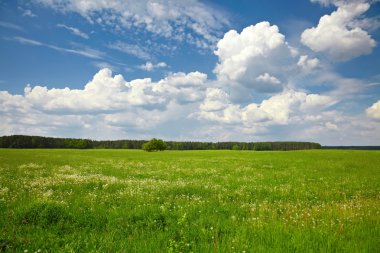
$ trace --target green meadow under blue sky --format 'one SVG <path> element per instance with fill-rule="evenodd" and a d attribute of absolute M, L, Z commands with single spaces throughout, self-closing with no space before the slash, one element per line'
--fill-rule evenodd
<path fill-rule="evenodd" d="M 326 145 L 378 145 L 380 141 L 380 2 L 376 0 L 281 0 L 253 1 L 142 0 L 138 1 L 126 0 L 50 0 L 14 1 L 0 0 L 0 135 L 20 134 L 100 139 L 145 139 L 156 137 L 168 140 L 217 141 L 273 141 L 277 140 L 314 141 Z"/>

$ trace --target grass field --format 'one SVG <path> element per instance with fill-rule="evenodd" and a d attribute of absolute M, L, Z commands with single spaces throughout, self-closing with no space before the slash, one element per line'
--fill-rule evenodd
<path fill-rule="evenodd" d="M 15 150 L 1 149 L 0 154 L 0 251 L 13 252 L 380 252 L 380 151 L 350 151 L 320 150 L 285 152 L 221 151 L 171 151 L 148 153 L 138 150 Z"/>

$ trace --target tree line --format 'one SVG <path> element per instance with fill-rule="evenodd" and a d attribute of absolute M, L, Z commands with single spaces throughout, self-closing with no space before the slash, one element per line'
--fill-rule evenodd
<path fill-rule="evenodd" d="M 380 150 L 380 146 L 324 146 L 321 148 L 326 149 L 336 149 L 353 150 Z"/>
<path fill-rule="evenodd" d="M 60 138 L 37 136 L 13 135 L 11 136 L 4 136 L 0 137 L 0 148 L 56 148 L 79 149 L 92 149 L 96 148 L 101 149 L 141 149 L 142 145 L 147 141 L 139 140 L 127 140 L 99 141 L 87 139 L 64 138 Z"/>
<path fill-rule="evenodd" d="M 101 141 L 86 139 L 62 138 L 58 138 L 37 136 L 15 135 L 10 136 L 4 136 L 0 137 L 0 148 L 56 148 L 79 149 L 142 149 L 143 145 L 148 141 L 145 140 L 117 140 Z M 285 151 L 292 150 L 315 149 L 320 149 L 321 147 L 320 143 L 308 142 L 202 142 L 180 141 L 165 141 L 166 150 L 249 150 L 263 151 L 268 150 L 278 150 Z"/>

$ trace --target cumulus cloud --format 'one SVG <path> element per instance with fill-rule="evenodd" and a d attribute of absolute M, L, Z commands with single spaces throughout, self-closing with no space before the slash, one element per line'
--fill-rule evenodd
<path fill-rule="evenodd" d="M 328 54 L 333 59 L 339 61 L 345 61 L 363 55 L 371 53 L 373 48 L 376 46 L 376 43 L 367 32 L 358 26 L 358 18 L 370 8 L 370 4 L 363 1 L 333 1 L 339 8 L 330 15 L 326 15 L 321 18 L 317 26 L 304 31 L 301 36 L 301 42 L 316 52 L 322 52 Z M 318 2 L 328 3 L 332 1 L 320 1 Z"/>
<path fill-rule="evenodd" d="M 306 71 L 311 71 L 319 67 L 320 63 L 320 61 L 316 58 L 309 59 L 309 56 L 305 55 L 301 55 L 297 64 L 300 68 Z"/>
<path fill-rule="evenodd" d="M 360 18 L 356 18 L 350 21 L 348 24 L 349 27 L 359 27 L 364 30 L 373 31 L 379 28 L 380 26 L 380 21 L 379 16 L 371 17 L 366 17 L 360 16 Z M 334 5 L 338 7 L 351 4 L 355 4 L 366 3 L 372 5 L 379 1 L 377 0 L 311 0 L 311 2 L 318 3 L 324 6 Z"/>
<path fill-rule="evenodd" d="M 304 92 L 289 90 L 265 100 L 261 103 L 260 107 L 263 111 L 267 112 L 271 119 L 278 123 L 284 124 L 288 122 L 289 116 L 293 113 L 298 114 L 296 113 L 300 112 L 306 113 L 315 111 L 322 111 L 332 105 L 336 103 L 336 100 L 331 97 L 323 95 L 315 94 L 308 94 Z"/>
<path fill-rule="evenodd" d="M 276 77 L 272 76 L 267 73 L 265 73 L 259 76 L 255 79 L 256 81 L 261 82 L 272 84 L 279 84 L 281 83 Z"/>
<path fill-rule="evenodd" d="M 197 0 L 189 0 L 185 1 L 171 0 L 154 1 L 144 0 L 137 1 L 131 0 L 119 0 L 111 1 L 95 0 L 91 1 L 83 0 L 35 0 L 35 2 L 55 9 L 64 12 L 74 12 L 79 14 L 92 23 L 98 23 L 105 26 L 111 27 L 118 31 L 137 29 L 146 31 L 155 35 L 178 41 L 186 41 L 202 47 L 209 47 L 216 42 L 219 35 L 219 31 L 229 23 L 225 15 Z"/>
<path fill-rule="evenodd" d="M 206 97 L 204 101 L 200 106 L 201 111 L 207 112 L 218 111 L 225 109 L 228 105 L 229 101 L 229 95 L 224 91 L 220 89 L 216 88 L 208 88 L 206 92 Z"/>
<path fill-rule="evenodd" d="M 380 119 L 380 100 L 379 100 L 366 110 L 367 116 L 374 119 Z"/>
<path fill-rule="evenodd" d="M 289 138 L 296 140 L 305 140 L 316 141 L 324 144 L 325 145 L 378 145 L 380 138 L 377 133 L 380 131 L 380 124 L 376 121 L 370 119 L 362 115 L 348 115 L 343 112 L 337 111 L 326 111 L 321 113 L 299 117 L 292 125 L 292 129 L 287 129 L 286 131 Z"/>
<path fill-rule="evenodd" d="M 0 92 L 0 113 L 5 121 L 0 132 L 9 134 L 17 132 L 50 135 L 64 131 L 73 131 L 80 136 L 93 136 L 97 134 L 103 138 L 110 136 L 126 136 L 125 130 L 133 131 L 134 138 L 142 138 L 159 124 L 197 119 L 202 122 L 201 127 L 223 125 L 230 126 L 232 131 L 229 135 L 223 130 L 224 138 L 238 135 L 243 132 L 247 134 L 262 133 L 271 126 L 291 124 L 299 115 L 317 114 L 335 102 L 331 97 L 289 90 L 273 96 L 259 103 L 251 103 L 246 105 L 236 104 L 232 101 L 229 94 L 221 88 L 216 88 L 214 82 L 209 81 L 206 74 L 199 72 L 184 73 L 180 72 L 171 74 L 155 83 L 149 78 L 126 81 L 122 75 L 113 75 L 110 69 L 102 69 L 81 89 L 72 89 L 68 88 L 60 89 L 27 85 L 23 95 L 13 95 L 7 92 Z M 188 130 L 197 131 L 198 127 Z"/>
<path fill-rule="evenodd" d="M 126 81 L 122 75 L 113 75 L 110 69 L 102 69 L 85 85 L 83 89 L 72 89 L 68 88 L 60 89 L 49 89 L 43 86 L 33 86 L 27 85 L 23 96 L 17 95 L 11 95 L 6 92 L 2 92 L 2 102 L 3 110 L 10 110 L 10 108 L 27 108 L 31 107 L 37 110 L 54 113 L 67 114 L 82 114 L 98 112 L 103 113 L 119 111 L 132 106 L 137 107 L 142 107 L 148 110 L 152 110 L 156 108 L 164 108 L 170 101 L 175 100 L 185 103 L 190 103 L 198 100 L 203 96 L 199 93 L 204 89 L 203 84 L 207 80 L 207 75 L 199 72 L 193 72 L 188 74 L 182 73 L 175 73 L 170 75 L 156 83 L 149 78 Z"/>
<path fill-rule="evenodd" d="M 206 89 L 207 75 L 199 72 L 183 73 L 173 73 L 158 82 L 154 82 L 149 78 L 126 81 L 122 75 L 113 75 L 110 69 L 102 69 L 81 89 L 74 89 L 66 88 L 60 89 L 26 85 L 23 95 L 13 95 L 5 91 L 0 92 L 0 113 L 3 123 L 0 129 L 1 134 L 13 134 L 18 133 L 63 136 L 67 135 L 84 136 L 94 138 L 127 138 L 146 138 L 153 137 L 151 132 L 142 131 L 148 129 L 152 130 L 159 124 L 172 120 L 177 120 L 181 118 L 185 120 L 190 111 L 194 110 L 193 104 L 202 100 Z"/>
<path fill-rule="evenodd" d="M 143 139 L 160 136 L 168 139 L 219 140 L 239 140 L 250 141 L 280 139 L 330 141 L 334 139 L 333 135 L 341 134 L 353 143 L 360 141 L 359 134 L 353 139 L 350 134 L 358 129 L 363 136 L 368 136 L 380 127 L 377 122 L 369 118 L 356 120 L 331 110 L 331 106 L 338 102 L 343 90 L 356 95 L 359 84 L 353 80 L 320 73 L 313 81 L 320 83 L 337 83 L 332 90 L 323 94 L 314 94 L 287 84 L 292 81 L 287 76 L 293 73 L 300 74 L 302 78 L 321 65 L 318 59 L 296 53 L 296 49 L 289 46 L 276 26 L 272 26 L 266 21 L 244 29 L 241 33 L 230 31 L 218 42 L 215 54 L 220 58 L 215 68 L 216 80 L 209 80 L 207 75 L 198 71 L 187 73 L 179 72 L 170 74 L 158 81 L 154 81 L 150 78 L 137 79 L 128 81 L 121 75 L 114 75 L 110 69 L 102 69 L 80 89 L 60 89 L 27 85 L 23 95 L 13 95 L 5 91 L 0 92 L 0 113 L 2 120 L 0 127 L 0 134 L 13 134 L 18 133 L 63 136 L 73 136 L 99 139 L 112 138 L 126 138 Z M 136 47 L 121 42 L 113 45 L 115 49 L 126 52 L 137 51 Z M 18 42 L 30 45 L 54 47 L 38 41 L 17 37 Z M 233 92 L 241 87 L 245 89 L 241 94 L 249 98 L 243 102 L 235 100 Z M 373 118 L 380 117 L 375 112 L 379 106 L 375 104 L 367 110 L 367 115 Z M 269 87 L 277 93 L 273 94 L 258 94 L 268 88 Z M 142 49 L 137 55 L 149 58 L 149 54 Z M 253 99 L 249 96 L 252 92 L 260 95 Z M 147 70 L 159 64 L 147 64 Z M 102 60 L 97 66 L 108 66 Z M 367 140 L 375 141 L 372 137 Z"/>
<path fill-rule="evenodd" d="M 289 138 L 293 140 L 313 140 L 328 143 L 335 139 L 331 134 L 339 132 L 347 143 L 360 143 L 359 133 L 355 137 L 348 133 L 357 132 L 360 128 L 361 138 L 374 132 L 380 126 L 362 119 L 363 123 L 356 122 L 354 118 L 347 118 L 338 113 L 329 111 L 330 106 L 337 102 L 334 98 L 324 95 L 307 93 L 302 91 L 288 90 L 270 97 L 258 103 L 250 103 L 246 105 L 233 103 L 228 93 L 220 88 L 213 87 L 214 83 L 209 81 L 206 74 L 198 72 L 171 74 L 158 82 L 154 82 L 148 78 L 126 81 L 122 75 L 113 75 L 109 69 L 102 69 L 81 89 L 51 89 L 41 86 L 26 86 L 24 95 L 13 95 L 5 91 L 0 92 L 0 113 L 2 120 L 0 130 L 1 134 L 13 134 L 17 133 L 60 136 L 73 136 L 99 139 L 116 138 L 135 138 L 144 139 L 159 136 L 169 139 L 226 140 L 270 140 L 274 138 Z M 178 133 L 165 134 L 168 124 L 177 126 Z M 274 127 L 282 127 L 283 136 L 270 129 Z M 376 141 L 371 136 L 367 140 Z"/>
<path fill-rule="evenodd" d="M 174 100 L 180 104 L 185 104 L 200 101 L 204 96 L 204 91 L 206 88 L 207 79 L 207 75 L 203 73 L 197 71 L 186 74 L 181 72 L 172 74 L 161 80 L 156 84 L 154 86 L 152 90 L 161 94 L 166 94 L 166 96 L 170 96 L 172 100 Z"/>
<path fill-rule="evenodd" d="M 149 61 L 144 64 L 139 66 L 140 69 L 150 72 L 156 69 L 163 68 L 167 67 L 167 64 L 164 62 L 160 62 L 156 64 L 153 64 L 153 63 Z"/>
<path fill-rule="evenodd" d="M 315 94 L 309 94 L 292 90 L 287 91 L 273 96 L 268 99 L 264 100 L 259 104 L 252 103 L 242 107 L 241 105 L 232 103 L 227 93 L 220 89 L 216 88 L 208 88 L 206 94 L 206 98 L 199 108 L 201 110 L 191 116 L 201 119 L 214 121 L 222 123 L 237 124 L 241 124 L 246 126 L 250 126 L 260 122 L 266 122 L 270 124 L 287 124 L 292 114 L 313 112 L 314 110 L 321 111 L 337 102 L 332 98 L 327 96 Z"/>
<path fill-rule="evenodd" d="M 214 53 L 219 57 L 219 62 L 215 67 L 214 71 L 220 81 L 226 81 L 226 83 L 231 83 L 235 82 L 258 91 L 278 91 L 282 89 L 281 83 L 287 80 L 287 75 L 293 66 L 292 50 L 288 45 L 283 34 L 280 33 L 278 27 L 267 22 L 263 22 L 244 28 L 240 34 L 234 30 L 227 32 L 222 39 L 218 42 L 216 51 Z"/>

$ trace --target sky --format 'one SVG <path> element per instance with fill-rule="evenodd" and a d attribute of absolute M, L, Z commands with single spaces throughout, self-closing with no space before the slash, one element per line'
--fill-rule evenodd
<path fill-rule="evenodd" d="M 0 135 L 20 134 L 59 137 L 87 138 L 99 140 L 112 139 L 149 139 L 154 137 L 166 140 L 189 141 L 312 141 L 327 145 L 380 145 L 380 0 L 241 0 L 237 1 L 227 0 L 91 0 L 0 0 Z"/>

